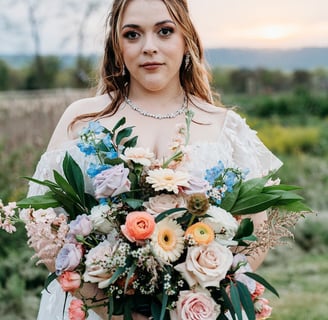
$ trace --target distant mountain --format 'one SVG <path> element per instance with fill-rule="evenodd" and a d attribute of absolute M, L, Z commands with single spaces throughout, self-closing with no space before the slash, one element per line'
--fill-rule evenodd
<path fill-rule="evenodd" d="M 211 67 L 221 66 L 221 67 L 244 68 L 252 69 L 262 67 L 268 69 L 276 69 L 287 70 L 304 69 L 308 70 L 318 68 L 328 68 L 328 48 L 312 48 L 290 49 L 286 50 L 280 49 L 244 49 L 228 48 L 226 49 L 207 49 L 205 53 L 206 59 Z"/>
<path fill-rule="evenodd" d="M 277 69 L 289 71 L 297 69 L 304 69 L 309 70 L 317 68 L 328 68 L 328 47 L 326 48 L 314 48 L 288 49 L 245 49 L 229 48 L 207 49 L 205 51 L 205 56 L 207 61 L 211 67 L 217 67 L 246 68 L 253 69 L 261 67 L 268 69 Z M 31 62 L 32 56 L 28 55 L 0 55 L 0 59 L 4 60 L 11 66 L 15 68 L 19 68 Z M 75 55 L 63 55 L 59 57 L 64 67 L 71 66 L 75 63 Z M 98 57 L 94 54 L 92 57 L 93 61 L 98 61 Z"/>

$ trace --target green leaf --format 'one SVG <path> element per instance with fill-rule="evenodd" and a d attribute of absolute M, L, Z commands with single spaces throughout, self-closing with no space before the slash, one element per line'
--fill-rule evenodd
<path fill-rule="evenodd" d="M 230 292 L 232 304 L 235 312 L 237 316 L 238 320 L 242 320 L 241 302 L 240 299 L 238 291 L 235 284 L 231 281 L 230 282 Z"/>
<path fill-rule="evenodd" d="M 276 190 L 288 191 L 302 189 L 301 187 L 292 185 L 278 184 L 280 185 L 277 185 L 267 186 L 263 188 L 263 192 L 268 193 L 266 192 L 270 192 Z"/>
<path fill-rule="evenodd" d="M 135 210 L 136 209 L 141 207 L 144 201 L 139 199 L 128 198 L 126 199 L 122 199 L 122 201 L 128 205 L 130 207 Z"/>
<path fill-rule="evenodd" d="M 55 183 L 49 180 L 45 180 L 43 181 L 29 177 L 22 177 L 37 184 L 43 185 L 48 187 L 51 188 L 58 188 L 58 185 Z"/>
<path fill-rule="evenodd" d="M 121 126 L 125 124 L 126 122 L 126 118 L 124 117 L 122 117 L 115 125 L 112 130 L 113 133 Z"/>
<path fill-rule="evenodd" d="M 220 207 L 224 209 L 229 212 L 231 212 L 230 211 L 236 202 L 238 198 L 241 186 L 241 183 L 239 183 L 233 187 L 233 191 L 231 192 L 226 192 L 225 195 L 222 200 Z"/>
<path fill-rule="evenodd" d="M 166 311 L 166 309 L 168 301 L 168 296 L 165 292 L 165 289 L 163 288 L 162 305 L 160 317 L 160 320 L 164 320 Z"/>
<path fill-rule="evenodd" d="M 279 296 L 279 294 L 273 286 L 269 283 L 262 277 L 257 274 L 249 272 L 245 272 L 245 276 L 246 275 L 251 278 L 263 285 L 266 288 L 276 295 L 278 298 Z"/>
<path fill-rule="evenodd" d="M 114 310 L 114 300 L 112 295 L 109 295 L 108 302 L 108 320 L 112 319 L 113 314 Z"/>
<path fill-rule="evenodd" d="M 129 282 L 135 271 L 137 267 L 137 265 L 136 264 L 132 264 L 126 278 L 124 290 L 125 294 L 126 293 L 128 286 Z"/>
<path fill-rule="evenodd" d="M 243 239 L 241 238 L 247 237 L 252 235 L 254 230 L 254 226 L 253 221 L 249 218 L 244 218 L 246 219 L 242 219 L 235 235 L 233 239 L 234 240 Z"/>
<path fill-rule="evenodd" d="M 125 148 L 131 147 L 131 148 L 136 146 L 138 138 L 138 136 L 136 136 L 132 138 L 125 142 L 124 145 Z"/>
<path fill-rule="evenodd" d="M 168 216 L 176 212 L 183 211 L 187 211 L 187 209 L 185 208 L 175 208 L 171 209 L 164 211 L 160 214 L 156 216 L 155 221 L 157 223 L 159 222 Z"/>
<path fill-rule="evenodd" d="M 109 280 L 109 285 L 113 284 L 119 277 L 120 276 L 125 272 L 126 268 L 127 267 L 119 267 L 114 273 L 110 279 Z"/>
<path fill-rule="evenodd" d="M 231 209 L 231 213 L 235 215 L 251 214 L 260 212 L 265 210 L 269 208 L 275 204 L 279 198 L 280 196 L 269 194 L 258 194 L 256 195 L 252 195 L 252 196 L 241 199 L 235 203 L 234 207 Z"/>
<path fill-rule="evenodd" d="M 85 188 L 83 174 L 81 169 L 74 159 L 73 159 L 67 152 L 63 161 L 63 169 L 66 179 L 73 189 L 78 195 L 81 200 L 83 205 L 84 205 L 84 196 Z"/>
<path fill-rule="evenodd" d="M 251 295 L 247 287 L 242 283 L 238 281 L 236 285 L 238 290 L 241 303 L 246 314 L 248 320 L 255 320 L 255 314 L 254 305 L 252 300 Z"/>
<path fill-rule="evenodd" d="M 63 192 L 70 198 L 74 201 L 79 202 L 81 202 L 79 197 L 75 192 L 71 185 L 67 182 L 65 178 L 58 173 L 58 172 L 54 170 L 54 178 L 57 183 L 60 187 Z"/>
<path fill-rule="evenodd" d="M 269 180 L 270 176 L 264 176 L 266 177 L 258 178 L 254 178 L 243 182 L 241 187 L 240 190 L 240 197 L 250 196 L 252 194 L 256 194 L 261 193 L 267 181 Z"/>
<path fill-rule="evenodd" d="M 24 208 L 26 209 L 31 207 L 37 210 L 40 209 L 55 208 L 60 206 L 60 203 L 53 197 L 53 193 L 52 192 L 48 192 L 43 195 L 39 196 L 32 196 L 21 200 L 17 202 L 17 206 L 20 208 Z"/>
<path fill-rule="evenodd" d="M 220 288 L 222 294 L 224 306 L 226 308 L 230 311 L 230 314 L 233 320 L 236 320 L 235 314 L 235 310 L 234 309 L 231 301 L 227 293 L 226 292 L 225 288 L 222 285 Z"/>
<path fill-rule="evenodd" d="M 48 291 L 48 287 L 51 282 L 56 279 L 57 279 L 58 276 L 57 276 L 56 272 L 54 272 L 50 274 L 47 278 L 44 285 L 45 289 L 49 294 L 50 292 Z"/>
<path fill-rule="evenodd" d="M 294 212 L 300 212 L 298 213 L 307 212 L 313 212 L 313 210 L 305 204 L 303 202 L 299 201 L 294 201 L 296 202 L 289 203 L 285 205 L 281 206 L 281 208 L 287 210 L 285 211 Z"/>
<path fill-rule="evenodd" d="M 116 139 L 115 141 L 118 146 L 121 143 L 122 139 L 129 137 L 132 133 L 132 131 L 133 127 L 127 127 L 123 129 L 117 133 Z"/>

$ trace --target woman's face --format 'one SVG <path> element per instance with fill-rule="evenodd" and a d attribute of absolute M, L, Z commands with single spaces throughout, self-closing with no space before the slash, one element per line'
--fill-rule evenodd
<path fill-rule="evenodd" d="M 172 86 L 172 88 L 180 88 L 179 71 L 185 51 L 185 42 L 181 31 L 178 25 L 174 22 L 165 5 L 161 0 L 131 0 L 123 14 L 119 38 L 124 62 L 126 67 L 130 73 L 130 90 L 136 87 L 148 91 L 160 91 Z"/>

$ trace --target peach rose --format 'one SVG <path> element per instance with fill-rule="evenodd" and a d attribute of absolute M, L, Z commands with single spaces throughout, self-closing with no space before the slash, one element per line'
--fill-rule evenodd
<path fill-rule="evenodd" d="M 197 283 L 204 288 L 211 286 L 219 287 L 221 280 L 225 278 L 227 272 L 231 267 L 233 259 L 233 254 L 228 248 L 218 244 L 215 241 L 208 245 L 189 247 L 185 262 L 180 264 L 174 268 L 179 271 L 191 287 L 197 284 Z"/>
<path fill-rule="evenodd" d="M 73 299 L 70 304 L 68 311 L 69 315 L 69 320 L 85 320 L 87 315 L 86 316 L 86 312 L 83 301 L 79 299 Z"/>
<path fill-rule="evenodd" d="M 260 299 L 257 299 L 254 305 L 254 306 L 256 313 L 256 320 L 263 320 L 268 319 L 271 315 L 272 311 L 272 307 L 269 306 L 269 302 L 267 299 L 263 298 L 258 298 Z"/>
<path fill-rule="evenodd" d="M 177 304 L 176 310 L 170 313 L 171 319 L 182 320 L 202 319 L 203 320 L 212 320 L 217 318 L 220 312 L 220 306 L 216 304 L 209 294 L 206 292 L 181 291 L 178 299 Z"/>
<path fill-rule="evenodd" d="M 64 271 L 58 278 L 58 280 L 63 290 L 63 291 L 72 293 L 81 286 L 81 277 L 79 273 L 71 271 Z"/>
<path fill-rule="evenodd" d="M 131 212 L 127 215 L 125 225 L 121 225 L 121 230 L 124 235 L 129 241 L 133 242 L 145 240 L 151 237 L 154 231 L 156 225 L 155 220 L 153 216 L 147 212 L 143 211 L 135 211 Z"/>

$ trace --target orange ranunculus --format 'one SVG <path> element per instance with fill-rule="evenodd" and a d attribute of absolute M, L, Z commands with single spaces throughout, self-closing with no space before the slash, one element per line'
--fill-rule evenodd
<path fill-rule="evenodd" d="M 211 243 L 214 239 L 214 232 L 212 228 L 207 224 L 202 222 L 199 222 L 194 224 L 189 227 L 188 228 L 185 233 L 185 238 L 191 237 L 192 239 L 196 241 L 197 244 L 204 245 Z"/>
<path fill-rule="evenodd" d="M 70 304 L 68 311 L 69 315 L 69 320 L 85 320 L 87 315 L 86 314 L 86 313 L 83 301 L 79 299 L 73 299 Z"/>
<path fill-rule="evenodd" d="M 121 225 L 121 230 L 128 240 L 132 242 L 141 241 L 150 238 L 154 231 L 155 227 L 155 220 L 153 216 L 147 212 L 143 211 L 135 211 L 131 212 L 127 215 L 125 225 Z"/>
<path fill-rule="evenodd" d="M 58 278 L 58 280 L 63 290 L 63 291 L 72 293 L 81 286 L 81 277 L 79 273 L 71 271 L 64 271 Z"/>

